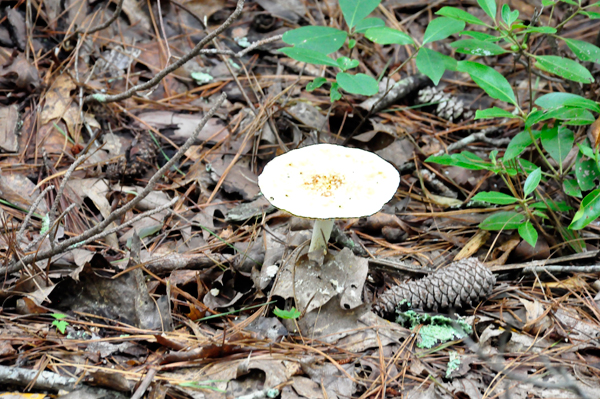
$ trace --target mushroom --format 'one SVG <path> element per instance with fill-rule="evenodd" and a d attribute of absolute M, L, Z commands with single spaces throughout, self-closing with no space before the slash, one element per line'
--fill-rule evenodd
<path fill-rule="evenodd" d="M 258 184 L 264 196 L 273 206 L 299 217 L 315 219 L 309 252 L 320 250 L 325 251 L 333 227 L 334 219 L 345 219 L 369 216 L 380 210 L 382 206 L 392 198 L 396 191 L 401 178 L 395 167 L 375 154 L 367 151 L 330 144 L 317 144 L 290 151 L 271 160 L 258 178 Z"/>

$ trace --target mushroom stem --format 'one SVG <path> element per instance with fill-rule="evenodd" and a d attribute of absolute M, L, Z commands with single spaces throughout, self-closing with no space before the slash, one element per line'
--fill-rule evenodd
<path fill-rule="evenodd" d="M 334 223 L 334 219 L 316 219 L 314 224 L 310 247 L 309 248 L 309 252 L 320 250 L 325 251 L 329 240 Z"/>

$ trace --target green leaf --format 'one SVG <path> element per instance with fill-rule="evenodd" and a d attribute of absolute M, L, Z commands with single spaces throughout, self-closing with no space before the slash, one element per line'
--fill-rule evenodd
<path fill-rule="evenodd" d="M 353 28 L 358 22 L 362 20 L 374 10 L 379 4 L 382 0 L 339 0 L 339 4 L 343 14 L 345 20 L 349 28 Z"/>
<path fill-rule="evenodd" d="M 580 198 L 582 197 L 582 193 L 576 180 L 572 179 L 568 180 L 564 180 L 563 185 L 564 191 L 567 195 L 575 197 Z"/>
<path fill-rule="evenodd" d="M 326 54 L 333 53 L 342 47 L 347 37 L 347 32 L 335 28 L 323 26 L 305 26 L 284 33 L 282 39 L 286 43 L 292 45 L 297 48 L 303 48 Z"/>
<path fill-rule="evenodd" d="M 59 320 L 68 317 L 66 314 L 58 313 L 52 313 L 51 315 L 54 319 Z"/>
<path fill-rule="evenodd" d="M 282 310 L 276 307 L 273 311 L 274 314 L 278 317 L 284 319 L 296 319 L 301 316 L 301 312 L 296 309 L 297 308 L 293 307 L 289 310 Z"/>
<path fill-rule="evenodd" d="M 320 87 L 327 82 L 327 79 L 323 77 L 316 77 L 315 79 L 307 84 L 306 89 L 309 92 L 313 91 L 318 88 Z"/>
<path fill-rule="evenodd" d="M 483 110 L 476 110 L 475 120 L 481 119 L 502 118 L 519 118 L 510 112 L 503 109 L 496 107 L 492 107 L 494 108 L 490 108 Z"/>
<path fill-rule="evenodd" d="M 523 152 L 527 147 L 533 143 L 530 136 L 529 132 L 524 131 L 517 134 L 509 143 L 506 150 L 503 158 L 503 162 L 506 162 L 515 158 Z M 539 138 L 541 132 L 534 130 L 533 132 L 535 139 Z"/>
<path fill-rule="evenodd" d="M 477 0 L 478 3 L 483 10 L 491 19 L 495 21 L 497 9 L 495 0 Z"/>
<path fill-rule="evenodd" d="M 354 39 L 350 39 L 348 43 L 348 47 L 349 49 L 353 49 L 354 48 L 356 44 L 356 40 Z"/>
<path fill-rule="evenodd" d="M 592 100 L 587 99 L 578 95 L 569 93 L 557 92 L 543 95 L 536 100 L 534 104 L 546 109 L 556 109 L 562 107 L 573 107 L 584 108 L 596 112 L 600 112 L 600 104 Z"/>
<path fill-rule="evenodd" d="M 341 88 L 349 93 L 370 96 L 376 94 L 379 90 L 378 83 L 373 77 L 360 73 L 353 75 L 343 72 L 341 72 L 336 75 L 336 80 Z"/>
<path fill-rule="evenodd" d="M 436 156 L 430 156 L 424 161 L 426 162 L 440 164 L 442 165 L 455 166 L 455 162 L 452 158 L 452 156 L 448 154 L 442 154 L 444 155 Z"/>
<path fill-rule="evenodd" d="M 526 219 L 525 216 L 514 211 L 502 211 L 504 212 L 499 212 L 492 215 L 487 218 L 480 223 L 479 228 L 483 230 L 491 230 L 495 231 L 515 229 L 519 227 Z"/>
<path fill-rule="evenodd" d="M 329 66 L 338 67 L 337 62 L 326 55 L 320 52 L 314 51 L 309 49 L 294 47 L 285 47 L 278 50 L 283 53 L 289 57 L 301 62 L 304 62 L 319 65 L 325 65 Z"/>
<path fill-rule="evenodd" d="M 596 156 L 593 149 L 589 146 L 588 142 L 577 143 L 581 153 L 591 159 L 596 159 Z"/>
<path fill-rule="evenodd" d="M 453 7 L 445 6 L 439 10 L 434 14 L 465 22 L 467 23 L 479 25 L 484 26 L 488 26 L 483 21 L 469 13 L 461 9 Z"/>
<path fill-rule="evenodd" d="M 558 32 L 555 28 L 546 26 L 542 26 L 540 27 L 527 27 L 525 30 L 517 32 L 518 34 L 533 33 L 550 34 L 554 34 Z"/>
<path fill-rule="evenodd" d="M 574 143 L 574 135 L 572 131 L 562 126 L 556 126 L 553 128 L 547 128 L 545 125 L 541 132 L 541 142 L 544 148 L 553 159 L 561 164 L 565 159 L 572 148 Z"/>
<path fill-rule="evenodd" d="M 528 115 L 525 125 L 526 128 L 530 127 L 542 121 L 550 119 L 556 119 L 564 121 L 564 124 L 571 125 L 587 125 L 591 124 L 596 120 L 588 110 L 578 108 L 562 107 L 564 108 L 555 109 L 548 111 L 543 111 L 537 110 Z"/>
<path fill-rule="evenodd" d="M 574 216 L 573 220 L 568 229 L 577 230 L 582 229 L 598 218 L 600 215 L 600 189 L 596 189 L 588 194 L 581 202 L 580 208 Z"/>
<path fill-rule="evenodd" d="M 332 103 L 341 99 L 342 95 L 339 91 L 339 85 L 337 82 L 333 82 L 330 88 L 330 99 L 331 103 Z"/>
<path fill-rule="evenodd" d="M 518 233 L 531 247 L 535 247 L 538 238 L 538 234 L 536 230 L 530 221 L 526 221 L 525 223 L 521 224 L 518 228 Z"/>
<path fill-rule="evenodd" d="M 492 98 L 510 103 L 516 106 L 517 104 L 515 96 L 511 86 L 504 76 L 491 67 L 478 63 L 470 61 L 459 61 L 457 65 L 459 71 L 468 73 L 476 84 L 486 92 Z"/>
<path fill-rule="evenodd" d="M 65 334 L 66 330 L 66 329 L 69 324 L 67 321 L 61 320 L 54 320 L 52 323 L 52 325 L 56 327 L 58 331 L 62 334 Z"/>
<path fill-rule="evenodd" d="M 579 11 L 579 14 L 585 15 L 591 19 L 600 19 L 600 13 L 596 12 L 583 11 Z"/>
<path fill-rule="evenodd" d="M 465 21 L 458 21 L 454 19 L 444 17 L 440 17 L 435 19 L 431 21 L 427 27 L 424 35 L 423 44 L 429 43 L 435 41 L 444 39 L 455 33 L 457 33 L 463 30 L 465 26 Z"/>
<path fill-rule="evenodd" d="M 382 19 L 378 18 L 367 18 L 358 22 L 355 27 L 354 31 L 358 33 L 363 33 L 367 30 L 371 28 L 374 28 L 381 27 L 385 26 L 385 22 Z"/>
<path fill-rule="evenodd" d="M 565 58 L 557 56 L 535 56 L 536 61 L 535 66 L 539 69 L 562 77 L 566 79 L 582 83 L 589 83 L 593 82 L 593 77 L 587 69 L 575 61 Z"/>
<path fill-rule="evenodd" d="M 365 33 L 365 37 L 375 43 L 383 45 L 392 44 L 406 45 L 411 44 L 415 44 L 413 40 L 410 36 L 403 32 L 387 27 L 377 27 L 368 29 Z"/>
<path fill-rule="evenodd" d="M 563 38 L 567 45 L 576 56 L 582 61 L 587 61 L 596 63 L 600 63 L 600 48 L 590 43 L 581 40 L 569 39 Z"/>
<path fill-rule="evenodd" d="M 600 175 L 596 161 L 591 159 L 585 160 L 580 156 L 578 156 L 575 166 L 575 174 L 578 184 L 582 191 L 586 191 L 591 190 L 597 187 L 595 181 Z"/>
<path fill-rule="evenodd" d="M 498 45 L 493 43 L 479 40 L 475 39 L 466 39 L 462 40 L 456 41 L 450 44 L 451 47 L 456 48 L 456 51 L 460 53 L 481 56 L 490 56 L 502 54 L 508 52 Z"/>
<path fill-rule="evenodd" d="M 346 70 L 355 68 L 359 65 L 359 61 L 358 60 L 347 58 L 349 57 L 341 56 L 343 57 L 339 57 L 336 61 L 342 71 L 346 71 Z"/>
<path fill-rule="evenodd" d="M 546 204 L 542 202 L 538 202 L 528 205 L 531 207 L 529 208 L 547 210 L 548 208 L 554 211 L 559 212 L 566 212 L 571 210 L 574 209 L 565 203 L 567 202 L 563 201 L 555 202 L 551 200 L 548 200 L 548 206 L 546 206 Z"/>
<path fill-rule="evenodd" d="M 436 163 L 444 165 L 456 166 L 472 170 L 490 170 L 493 166 L 491 163 L 483 161 L 484 160 L 472 153 L 467 151 L 463 151 L 462 153 L 450 155 L 446 154 L 439 156 L 431 156 L 426 159 L 426 162 Z"/>
<path fill-rule="evenodd" d="M 438 84 L 446 69 L 446 58 L 450 58 L 454 61 L 452 58 L 430 49 L 423 47 L 421 47 L 416 57 L 416 65 L 419 71 L 430 78 L 436 86 Z"/>
<path fill-rule="evenodd" d="M 466 35 L 474 38 L 475 39 L 488 42 L 496 42 L 502 39 L 502 37 L 489 34 L 481 32 L 471 31 L 463 31 L 459 33 L 461 34 L 459 35 Z"/>
<path fill-rule="evenodd" d="M 538 166 L 531 162 L 525 159 L 520 158 L 516 160 L 516 161 L 520 170 L 524 173 L 528 175 L 532 173 L 534 170 L 538 168 Z"/>
<path fill-rule="evenodd" d="M 524 193 L 525 197 L 526 197 L 534 191 L 538 186 L 541 179 L 542 174 L 541 172 L 541 168 L 538 168 L 532 172 L 527 178 L 524 184 Z"/>
<path fill-rule="evenodd" d="M 504 21 L 509 27 L 517 20 L 519 15 L 519 11 L 515 10 L 511 12 L 508 4 L 504 4 L 501 9 L 501 16 Z"/>
<path fill-rule="evenodd" d="M 505 205 L 512 204 L 518 202 L 518 199 L 510 195 L 499 192 L 480 192 L 475 195 L 472 199 L 474 201 L 481 201 L 499 205 Z"/>

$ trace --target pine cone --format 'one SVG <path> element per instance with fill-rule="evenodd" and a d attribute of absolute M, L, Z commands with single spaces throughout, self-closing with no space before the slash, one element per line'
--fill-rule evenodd
<path fill-rule="evenodd" d="M 405 302 L 410 308 L 436 311 L 456 307 L 461 307 L 488 296 L 491 292 L 496 281 L 494 274 L 476 258 L 469 258 L 455 262 L 444 268 L 422 279 L 394 286 L 387 290 L 379 297 L 377 302 L 374 306 L 374 312 L 384 316 L 395 314 L 397 308 Z"/>
<path fill-rule="evenodd" d="M 432 111 L 436 115 L 449 121 L 460 120 L 470 120 L 473 116 L 473 111 L 466 107 L 461 99 L 450 93 L 443 92 L 440 87 L 425 87 L 418 92 L 417 103 L 424 104 L 433 103 L 437 104 L 436 109 Z"/>

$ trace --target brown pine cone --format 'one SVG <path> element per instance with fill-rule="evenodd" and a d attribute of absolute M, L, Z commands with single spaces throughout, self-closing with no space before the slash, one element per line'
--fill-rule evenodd
<path fill-rule="evenodd" d="M 490 294 L 496 281 L 494 274 L 476 258 L 469 258 L 455 262 L 444 268 L 422 279 L 394 286 L 387 290 L 379 297 L 377 302 L 374 306 L 374 312 L 385 316 L 395 314 L 397 308 L 405 303 L 409 308 L 436 311 L 454 307 L 458 308 L 476 302 Z"/>

